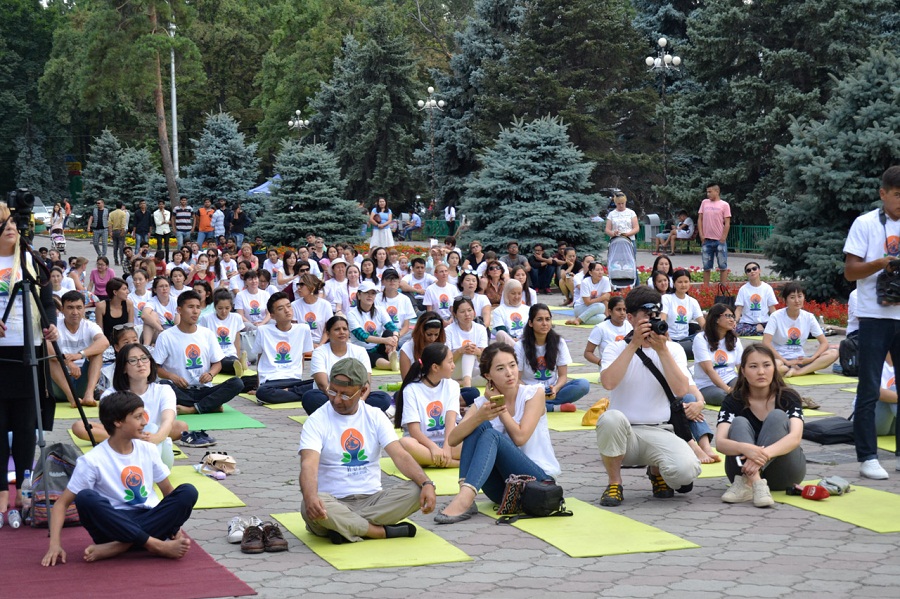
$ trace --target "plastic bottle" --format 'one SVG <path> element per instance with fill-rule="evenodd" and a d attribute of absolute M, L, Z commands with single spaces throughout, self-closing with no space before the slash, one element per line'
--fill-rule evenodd
<path fill-rule="evenodd" d="M 27 512 L 30 507 L 32 502 L 33 488 L 32 471 L 26 470 L 24 474 L 24 480 L 21 486 L 22 499 L 23 505 L 23 511 Z"/>
<path fill-rule="evenodd" d="M 195 464 L 194 469 L 199 473 L 205 475 L 216 480 L 225 480 L 227 476 L 224 472 L 220 471 L 212 471 L 205 469 L 203 464 Z"/>
<path fill-rule="evenodd" d="M 389 383 L 378 386 L 380 390 L 388 392 L 395 392 L 399 390 L 402 384 L 398 382 L 396 383 Z"/>
<path fill-rule="evenodd" d="M 21 527 L 22 523 L 22 518 L 19 510 L 13 509 L 8 512 L 7 516 L 7 520 L 10 525 L 13 529 L 17 529 Z"/>

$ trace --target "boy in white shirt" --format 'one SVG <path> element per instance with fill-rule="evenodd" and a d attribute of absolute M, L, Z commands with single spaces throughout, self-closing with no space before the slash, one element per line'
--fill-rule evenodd
<path fill-rule="evenodd" d="M 259 403 L 285 403 L 301 401 L 303 394 L 312 388 L 313 380 L 303 381 L 303 354 L 313 350 L 312 336 L 308 325 L 304 323 L 292 323 L 293 309 L 288 294 L 279 291 L 269 298 L 267 308 L 275 322 L 261 327 L 257 331 L 254 353 L 258 355 L 257 370 L 260 383 L 256 396 Z"/>
<path fill-rule="evenodd" d="M 68 371 L 75 383 L 75 391 L 82 406 L 97 406 L 94 391 L 100 379 L 103 352 L 109 347 L 109 342 L 98 325 L 84 317 L 85 308 L 83 295 L 77 291 L 69 291 L 62 295 L 63 313 L 64 317 L 59 327 L 59 346 L 65 360 Z M 50 360 L 53 395 L 59 398 L 65 397 L 71 407 L 75 408 L 75 399 L 64 374 L 57 360 Z"/>
<path fill-rule="evenodd" d="M 261 326 L 269 322 L 272 318 L 265 309 L 270 295 L 267 291 L 259 289 L 260 280 L 258 271 L 250 270 L 242 276 L 245 286 L 235 297 L 235 310 L 243 319 L 246 324 L 253 325 L 249 328 Z"/>

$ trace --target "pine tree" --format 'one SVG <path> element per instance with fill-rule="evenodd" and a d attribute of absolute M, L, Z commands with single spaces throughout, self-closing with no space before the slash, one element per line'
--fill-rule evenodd
<path fill-rule="evenodd" d="M 251 235 L 260 235 L 269 243 L 294 244 L 302 240 L 306 233 L 312 231 L 328 240 L 329 244 L 345 241 L 360 241 L 356 235 L 365 220 L 365 215 L 354 201 L 342 198 L 346 185 L 342 179 L 336 157 L 322 144 L 304 144 L 295 140 L 284 140 L 276 159 L 275 169 L 281 176 L 281 180 L 273 183 L 265 211 L 260 214 L 250 231 Z"/>
<path fill-rule="evenodd" d="M 851 224 L 856 217 L 878 205 L 878 188 L 883 170 L 900 162 L 900 146 L 896 133 L 900 128 L 900 115 L 896 108 L 896 90 L 900 88 L 900 58 L 893 54 L 879 50 L 838 83 L 823 121 L 794 122 L 791 128 L 793 138 L 789 145 L 777 147 L 785 188 L 769 199 L 775 230 L 765 249 L 776 267 L 784 276 L 803 279 L 807 294 L 813 298 L 824 299 L 847 295 L 851 289 L 843 276 L 842 248 Z"/>
<path fill-rule="evenodd" d="M 165 193 L 161 196 L 155 195 L 155 186 L 162 177 L 153 162 L 150 152 L 145 148 L 133 148 L 129 147 L 124 149 L 118 162 L 116 183 L 119 190 L 119 198 L 129 210 L 135 210 L 140 200 L 146 200 L 151 209 L 155 210 L 159 199 L 168 200 Z"/>
<path fill-rule="evenodd" d="M 104 199 L 107 203 L 117 200 L 120 194 L 120 189 L 118 185 L 118 165 L 122 155 L 122 148 L 120 142 L 109 129 L 105 129 L 94 141 L 89 152 L 86 164 L 83 170 L 83 192 L 81 198 L 83 206 L 88 209 L 92 208 L 98 199 Z"/>
<path fill-rule="evenodd" d="M 28 126 L 25 134 L 16 139 L 15 145 L 17 156 L 15 164 L 16 180 L 16 188 L 29 188 L 34 195 L 50 201 L 48 194 L 53 188 L 53 179 L 50 167 L 46 159 L 43 147 L 46 141 L 45 135 L 36 127 Z"/>
<path fill-rule="evenodd" d="M 557 117 L 544 117 L 527 123 L 517 119 L 510 128 L 501 130 L 495 145 L 484 154 L 482 167 L 469 184 L 460 212 L 468 217 L 471 227 L 465 239 L 478 238 L 501 244 L 507 240 L 516 239 L 524 249 L 535 243 L 546 243 L 564 239 L 577 246 L 579 250 L 601 250 L 602 242 L 596 226 L 590 220 L 600 202 L 599 195 L 584 193 L 590 186 L 590 174 L 595 164 L 584 161 L 583 153 L 570 141 L 566 125 Z"/>
<path fill-rule="evenodd" d="M 238 124 L 232 116 L 226 113 L 208 114 L 203 131 L 199 139 L 190 139 L 194 149 L 194 161 L 185 169 L 186 177 L 183 183 L 185 191 L 196 205 L 201 205 L 206 198 L 214 201 L 224 197 L 230 206 L 235 201 L 241 201 L 247 211 L 255 215 L 261 206 L 246 194 L 254 186 L 258 175 L 259 159 L 256 154 L 257 143 L 247 144 L 243 133 L 238 130 Z"/>

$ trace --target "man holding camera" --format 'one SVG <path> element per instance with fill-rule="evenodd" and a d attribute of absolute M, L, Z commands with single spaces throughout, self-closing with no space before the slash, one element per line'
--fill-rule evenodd
<path fill-rule="evenodd" d="M 877 281 L 882 272 L 889 273 L 897 269 L 891 267 L 900 257 L 900 165 L 889 167 L 883 174 L 879 192 L 883 205 L 856 218 L 852 225 L 844 246 L 846 279 L 857 283 L 859 327 L 859 382 L 853 420 L 857 459 L 860 463 L 860 475 L 866 478 L 882 480 L 888 478 L 888 474 L 878 461 L 875 419 L 875 407 L 879 399 L 882 368 L 888 351 L 896 365 L 900 359 L 900 303 L 893 297 L 878 298 Z M 896 468 L 900 471 L 900 458 Z"/>
<path fill-rule="evenodd" d="M 700 462 L 685 440 L 677 436 L 669 422 L 672 416 L 670 402 L 664 389 L 642 360 L 639 353 L 643 353 L 663 375 L 675 396 L 680 397 L 686 395 L 691 382 L 684 350 L 676 343 L 668 340 L 664 321 L 660 320 L 661 296 L 655 289 L 639 285 L 625 297 L 627 318 L 634 328 L 634 332 L 622 340 L 608 345 L 602 356 L 601 383 L 610 391 L 609 408 L 598 420 L 596 428 L 597 443 L 608 478 L 608 485 L 601 498 L 601 506 L 618 506 L 624 500 L 621 471 L 623 466 L 646 466 L 655 498 L 672 498 L 676 489 L 680 492 L 690 492 L 694 479 L 701 473 Z M 693 402 L 691 410 L 702 410 L 702 402 Z M 688 418 L 695 416 L 688 411 Z"/>

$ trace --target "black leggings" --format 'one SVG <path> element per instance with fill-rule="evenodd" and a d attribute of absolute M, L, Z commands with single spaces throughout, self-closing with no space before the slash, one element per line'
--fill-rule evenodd
<path fill-rule="evenodd" d="M 10 453 L 7 433 L 12 432 L 13 437 L 11 452 L 15 464 L 16 480 L 19 487 L 24 480 L 24 471 L 32 468 L 36 446 L 35 431 L 37 421 L 36 408 L 33 397 L 21 394 L 24 386 L 30 394 L 31 385 L 21 379 L 26 372 L 30 382 L 31 373 L 25 370 L 21 364 L 0 363 L 0 368 L 5 376 L 3 377 L 5 390 L 0 390 L 0 492 L 8 490 L 7 470 Z M 18 347 L 1 347 L 0 357 L 22 360 L 22 346 Z M 10 506 L 14 508 L 14 498 L 10 498 Z M 15 390 L 15 396 L 9 394 L 9 390 Z M 14 369 L 19 371 L 14 374 L 10 371 Z"/>

